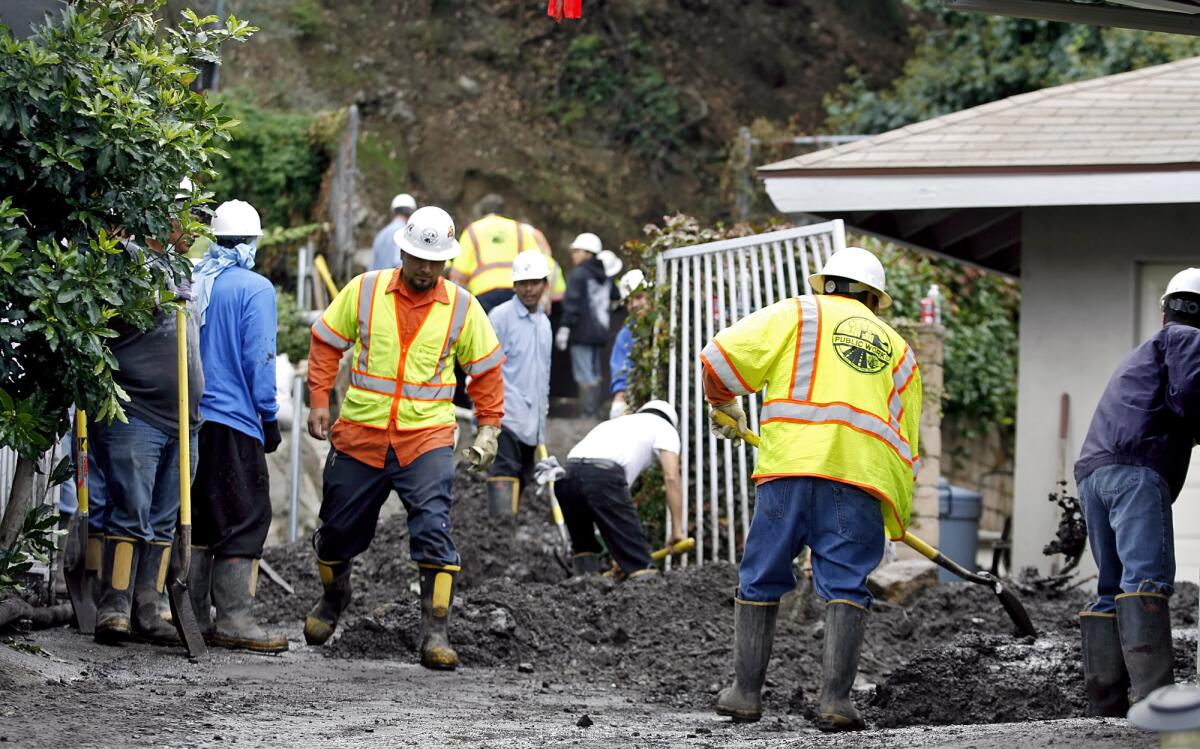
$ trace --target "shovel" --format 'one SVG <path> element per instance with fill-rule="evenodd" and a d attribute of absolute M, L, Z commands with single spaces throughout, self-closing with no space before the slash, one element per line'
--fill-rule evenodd
<path fill-rule="evenodd" d="M 191 529 L 190 418 L 189 412 L 186 316 L 180 308 L 176 313 L 177 339 L 179 450 L 179 473 L 180 503 L 179 524 L 171 554 L 168 585 L 168 595 L 173 621 L 190 658 L 197 659 L 207 655 L 207 648 L 192 606 L 187 586 L 190 564 L 192 534 Z"/>
<path fill-rule="evenodd" d="M 87 472 L 88 467 L 87 423 L 86 412 L 77 409 L 75 430 L 76 446 L 76 482 L 78 507 L 70 522 L 64 553 L 64 576 L 79 632 L 85 635 L 94 635 L 96 618 L 96 607 L 90 579 L 86 573 L 86 549 L 88 545 L 89 502 Z"/>
<path fill-rule="evenodd" d="M 563 543 L 564 555 L 569 558 L 572 550 L 570 537 L 565 525 L 563 514 L 555 493 L 554 481 L 546 483 L 548 497 L 551 507 L 552 516 Z M 548 450 L 545 444 L 539 444 L 536 449 L 536 457 L 538 461 L 545 460 L 548 456 Z"/>
<path fill-rule="evenodd" d="M 669 546 L 656 550 L 651 553 L 651 559 L 656 562 L 664 560 L 669 556 L 676 556 L 690 552 L 695 548 L 695 540 L 691 537 L 687 537 Z"/>
<path fill-rule="evenodd" d="M 906 532 L 903 542 L 928 559 L 966 581 L 986 586 L 993 590 L 1007 614 L 1023 636 L 1037 637 L 1037 632 L 1027 612 L 1014 593 L 1003 586 L 999 579 L 984 571 L 971 572 L 947 557 L 935 548 L 910 532 Z M 718 425 L 737 428 L 736 422 L 724 412 L 712 411 L 712 418 Z M 746 430 L 739 435 L 753 447 L 759 446 L 759 436 Z"/>

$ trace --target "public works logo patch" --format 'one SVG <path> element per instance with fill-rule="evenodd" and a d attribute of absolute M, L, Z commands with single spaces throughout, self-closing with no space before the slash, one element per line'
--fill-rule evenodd
<path fill-rule="evenodd" d="M 873 374 L 880 371 L 890 363 L 892 356 L 892 349 L 890 340 L 881 327 L 873 321 L 859 317 L 850 317 L 838 324 L 833 333 L 833 346 L 840 359 L 856 371 L 866 374 Z"/>

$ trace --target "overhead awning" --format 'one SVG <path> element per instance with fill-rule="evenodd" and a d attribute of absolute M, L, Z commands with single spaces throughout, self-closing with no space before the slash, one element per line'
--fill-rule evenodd
<path fill-rule="evenodd" d="M 1081 2 L 1070 0 L 943 0 L 944 6 L 955 10 L 1092 25 L 1117 27 L 1200 36 L 1200 3 L 1191 0 L 1092 0 Z"/>

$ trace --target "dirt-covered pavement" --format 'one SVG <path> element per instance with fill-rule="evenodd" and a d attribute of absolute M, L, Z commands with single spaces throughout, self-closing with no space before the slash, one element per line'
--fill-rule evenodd
<path fill-rule="evenodd" d="M 371 550 L 357 560 L 353 576 L 356 598 L 334 640 L 324 648 L 306 648 L 300 635 L 302 615 L 318 594 L 312 551 L 306 542 L 269 549 L 266 558 L 297 590 L 292 596 L 262 577 L 257 608 L 262 620 L 289 634 L 292 650 L 279 658 L 216 651 L 206 662 L 189 663 L 179 649 L 134 645 L 105 649 L 65 628 L 9 638 L 10 647 L 0 647 L 0 740 L 19 746 L 456 746 L 477 747 L 578 746 L 1013 747 L 1150 747 L 1156 742 L 1117 721 L 1084 720 L 1076 613 L 1088 597 L 1079 591 L 1051 598 L 1026 591 L 1022 597 L 1042 635 L 1036 640 L 1018 638 L 992 593 L 977 586 L 949 585 L 927 590 L 906 606 L 879 604 L 871 616 L 855 696 L 872 729 L 853 736 L 823 736 L 807 720 L 819 687 L 823 605 L 802 593 L 785 601 L 765 694 L 767 716 L 757 725 L 735 726 L 710 712 L 715 691 L 729 681 L 735 571 L 727 565 L 692 567 L 623 586 L 604 580 L 568 580 L 558 560 L 558 538 L 544 501 L 527 493 L 519 522 L 500 523 L 485 517 L 481 482 L 464 474 L 458 480 L 453 532 L 464 561 L 450 633 L 465 665 L 455 674 L 429 673 L 416 665 L 418 607 L 403 515 L 382 521 Z M 1177 679 L 1195 679 L 1196 587 L 1188 585 L 1174 597 Z"/>

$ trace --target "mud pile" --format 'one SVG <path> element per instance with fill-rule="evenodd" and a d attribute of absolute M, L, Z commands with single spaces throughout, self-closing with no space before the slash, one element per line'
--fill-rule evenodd
<path fill-rule="evenodd" d="M 627 689 L 631 698 L 687 709 L 706 709 L 732 675 L 733 601 L 737 572 L 727 564 L 678 569 L 662 576 L 619 585 L 603 579 L 568 580 L 557 557 L 558 537 L 545 502 L 527 490 L 518 523 L 499 523 L 486 516 L 482 482 L 462 475 L 457 481 L 452 531 L 463 559 L 450 635 L 466 667 L 497 667 L 535 673 L 547 691 L 567 691 L 581 681 L 614 683 Z M 881 727 L 947 723 L 984 723 L 1082 716 L 1084 707 L 1076 614 L 1091 598 L 1081 589 L 1053 595 L 1026 591 L 1020 595 L 1041 635 L 1035 640 L 1019 637 L 991 590 L 967 583 L 929 588 L 906 607 L 878 603 L 869 619 L 855 696 L 871 724 Z M 417 660 L 419 628 L 415 565 L 410 561 L 403 515 L 381 522 L 371 549 L 356 560 L 353 575 L 355 599 L 336 638 L 325 649 L 331 657 Z M 764 698 L 768 711 L 808 714 L 819 690 L 824 605 L 802 590 L 783 601 Z M 264 621 L 298 623 L 319 592 L 311 548 L 303 543 L 269 549 L 266 558 L 297 590 L 288 597 L 275 585 L 261 585 L 258 606 Z M 1192 629 L 1176 643 L 1177 679 L 1194 678 L 1197 588 L 1186 584 L 1172 601 L 1176 630 Z"/>

